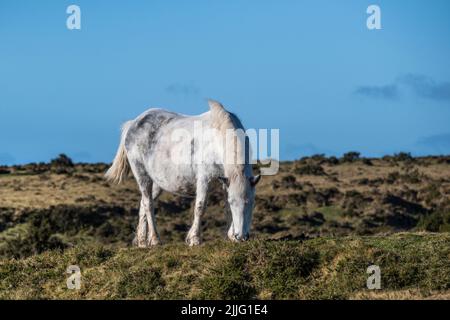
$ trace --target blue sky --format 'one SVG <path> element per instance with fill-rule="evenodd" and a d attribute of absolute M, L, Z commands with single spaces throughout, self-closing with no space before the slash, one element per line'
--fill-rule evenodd
<path fill-rule="evenodd" d="M 280 128 L 281 159 L 293 159 L 316 153 L 339 155 L 347 151 L 356 150 L 367 156 L 377 156 L 406 150 L 416 155 L 450 153 L 450 2 L 446 0 L 417 0 L 373 1 L 355 0 L 267 1 L 257 0 L 149 1 L 63 0 L 45 1 L 1 0 L 0 8 L 0 164 L 47 161 L 62 151 L 78 161 L 111 161 L 118 145 L 120 123 L 135 117 L 149 107 L 161 107 L 188 114 L 197 114 L 207 110 L 206 98 L 216 98 L 240 117 L 247 128 Z M 382 30 L 368 30 L 366 9 L 372 3 L 381 7 Z M 81 7 L 81 30 L 68 30 L 66 9 L 71 3 Z"/>

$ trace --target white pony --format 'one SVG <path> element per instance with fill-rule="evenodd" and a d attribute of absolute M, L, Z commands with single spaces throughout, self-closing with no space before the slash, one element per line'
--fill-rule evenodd
<path fill-rule="evenodd" d="M 250 148 L 247 139 L 242 134 L 244 129 L 239 119 L 233 114 L 229 112 L 218 102 L 209 100 L 210 111 L 197 116 L 188 116 L 160 109 L 149 109 L 134 120 L 128 121 L 123 125 L 120 145 L 112 165 L 105 175 L 108 180 L 119 183 L 128 174 L 130 167 L 142 194 L 139 213 L 139 220 L 135 241 L 140 248 L 160 244 L 160 239 L 156 229 L 154 213 L 155 201 L 163 190 L 183 196 L 195 196 L 194 219 L 185 241 L 191 246 L 201 244 L 200 227 L 200 220 L 205 210 L 208 188 L 214 179 L 220 179 L 228 192 L 227 203 L 232 219 L 227 236 L 233 241 L 243 241 L 248 240 L 255 195 L 255 187 L 261 176 L 253 176 L 250 161 Z M 231 136 L 233 143 L 229 143 Z"/>

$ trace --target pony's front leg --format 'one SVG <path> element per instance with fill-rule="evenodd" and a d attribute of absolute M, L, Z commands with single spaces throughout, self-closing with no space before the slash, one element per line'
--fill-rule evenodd
<path fill-rule="evenodd" d="M 230 226 L 228 230 L 227 235 L 229 239 L 230 240 L 234 242 L 238 241 L 237 240 L 235 236 L 233 221 L 233 219 L 230 206 L 228 202 L 229 201 L 225 201 L 225 210 L 228 217 L 230 217 Z"/>
<path fill-rule="evenodd" d="M 194 211 L 194 218 L 192 226 L 190 229 L 186 238 L 186 242 L 189 246 L 193 246 L 201 244 L 201 218 L 206 208 L 207 190 L 207 183 L 205 182 L 203 183 L 197 183 L 197 188 L 195 204 Z"/>

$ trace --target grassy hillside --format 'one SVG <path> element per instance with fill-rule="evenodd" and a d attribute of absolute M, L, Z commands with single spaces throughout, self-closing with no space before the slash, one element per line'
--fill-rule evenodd
<path fill-rule="evenodd" d="M 174 244 L 149 250 L 145 249 L 106 249 L 100 246 L 86 247 L 80 246 L 61 252 L 51 251 L 22 260 L 0 261 L 0 298 L 17 299 L 41 298 L 76 299 L 118 299 L 252 299 L 257 298 L 274 299 L 399 298 L 450 298 L 450 234 L 399 234 L 386 237 L 365 237 L 321 238 L 305 241 L 254 241 L 237 245 L 221 241 L 212 242 L 201 247 L 191 248 L 178 244 Z M 382 290 L 371 291 L 366 288 L 366 268 L 372 264 L 380 265 L 381 270 Z M 68 290 L 66 286 L 66 267 L 72 264 L 80 265 L 82 275 L 81 290 Z"/>
<path fill-rule="evenodd" d="M 378 159 L 360 158 L 357 153 L 348 153 L 341 158 L 315 156 L 280 164 L 280 173 L 275 176 L 264 177 L 258 186 L 252 231 L 253 241 L 237 245 L 225 241 L 228 219 L 224 212 L 224 193 L 219 185 L 214 186 L 208 200 L 208 208 L 201 227 L 206 243 L 197 248 L 188 248 L 182 243 L 192 220 L 191 200 L 166 194 L 161 195 L 156 212 L 157 224 L 164 246 L 150 249 L 135 249 L 131 245 L 137 221 L 137 212 L 140 196 L 132 176 L 120 185 L 111 185 L 102 178 L 107 164 L 74 164 L 69 158 L 62 156 L 47 163 L 8 167 L 0 165 L 0 298 L 264 298 L 450 298 L 450 157 L 432 157 L 414 158 L 405 153 Z M 65 269 L 72 264 L 80 265 L 84 281 L 80 291 L 67 290 Z M 382 291 L 368 291 L 365 287 L 367 277 L 366 268 L 372 264 L 380 265 L 382 273 Z"/>

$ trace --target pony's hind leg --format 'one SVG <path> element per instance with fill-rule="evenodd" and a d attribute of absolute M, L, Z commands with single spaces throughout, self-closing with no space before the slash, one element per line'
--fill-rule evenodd
<path fill-rule="evenodd" d="M 147 220 L 146 211 L 143 204 L 141 199 L 139 214 L 139 221 L 137 229 L 136 236 L 133 241 L 133 245 L 140 247 L 146 247 L 152 244 L 148 241 L 147 237 L 148 233 L 148 225 Z M 152 199 L 154 204 L 155 202 L 162 192 L 162 189 L 157 185 L 153 183 L 152 188 Z"/>
<path fill-rule="evenodd" d="M 139 221 L 136 234 L 137 236 L 135 242 L 139 247 L 146 247 L 150 245 L 156 245 L 160 243 L 159 236 L 156 229 L 156 225 L 154 213 L 154 197 L 156 199 L 160 192 L 158 187 L 155 184 L 155 192 L 153 192 L 153 182 L 145 170 L 144 166 L 139 163 L 129 159 L 130 166 L 132 170 L 142 195 L 140 203 L 139 217 Z"/>
<path fill-rule="evenodd" d="M 157 245 L 161 243 L 159 235 L 156 228 L 155 210 L 155 206 L 157 198 L 159 197 L 162 192 L 162 190 L 159 186 L 152 182 L 151 203 L 149 207 L 149 210 L 146 211 L 147 215 L 147 221 L 151 221 L 148 223 L 149 227 L 149 231 L 147 241 L 148 246 Z M 150 217 L 149 219 L 148 213 L 150 213 Z"/>
<path fill-rule="evenodd" d="M 143 247 L 147 247 L 147 237 L 148 229 L 147 220 L 144 208 L 143 208 L 142 204 L 140 204 L 139 215 L 139 220 L 136 232 L 136 235 L 133 241 L 133 245 L 143 248 Z"/>
<path fill-rule="evenodd" d="M 142 205 L 145 211 L 148 228 L 147 239 L 147 245 L 150 246 L 156 245 L 160 244 L 160 239 L 156 229 L 155 210 L 154 200 L 153 200 L 152 196 L 148 195 L 143 195 L 141 201 L 141 207 Z"/>

